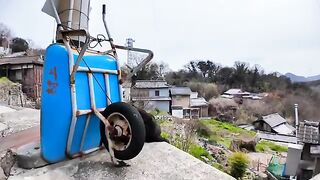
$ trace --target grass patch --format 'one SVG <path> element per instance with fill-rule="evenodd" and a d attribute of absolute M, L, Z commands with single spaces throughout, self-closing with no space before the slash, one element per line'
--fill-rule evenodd
<path fill-rule="evenodd" d="M 163 116 L 168 115 L 168 113 L 164 111 L 161 111 L 157 109 L 154 110 L 150 112 L 148 112 L 154 116 Z"/>
<path fill-rule="evenodd" d="M 266 152 L 270 151 L 281 152 L 286 152 L 288 151 L 288 147 L 286 146 L 280 145 L 275 143 L 271 141 L 263 140 L 261 140 L 256 146 L 256 151 L 259 152 Z"/>
<path fill-rule="evenodd" d="M 161 137 L 167 139 L 168 141 L 171 137 L 172 136 L 168 133 L 163 131 L 161 133 Z"/>
<path fill-rule="evenodd" d="M 246 130 L 239 127 L 233 124 L 227 122 L 223 122 L 212 119 L 207 119 L 209 120 L 201 120 L 199 124 L 199 127 L 197 132 L 199 136 L 206 138 L 210 141 L 209 142 L 221 144 L 229 148 L 231 144 L 232 139 L 236 138 L 239 139 L 249 139 L 253 138 L 256 134 L 255 132 Z"/>
<path fill-rule="evenodd" d="M 13 84 L 15 84 L 11 81 L 6 77 L 0 77 L 0 83 Z"/>
<path fill-rule="evenodd" d="M 223 130 L 230 133 L 246 135 L 252 137 L 254 137 L 256 133 L 255 132 L 246 130 L 239 127 L 231 123 L 218 121 L 213 119 L 210 119 L 206 120 L 202 120 L 201 123 L 202 123 L 211 129 L 211 131 L 216 132 L 222 131 Z"/>
<path fill-rule="evenodd" d="M 219 170 L 223 172 L 225 172 L 225 170 L 224 166 L 218 163 L 213 163 L 212 166 Z"/>
<path fill-rule="evenodd" d="M 205 160 L 201 157 L 206 157 L 207 159 L 212 160 L 213 158 L 209 153 L 208 151 L 207 151 L 202 147 L 196 144 L 191 144 L 189 149 L 188 152 L 190 154 L 198 159 L 202 160 L 203 161 Z"/>

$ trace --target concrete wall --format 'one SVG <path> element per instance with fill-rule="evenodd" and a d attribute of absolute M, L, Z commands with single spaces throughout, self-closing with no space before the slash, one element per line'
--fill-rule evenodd
<path fill-rule="evenodd" d="M 8 67 L 8 77 L 11 81 L 21 83 L 23 92 L 29 97 L 36 99 L 40 97 L 41 96 L 42 82 L 42 77 L 43 67 L 40 65 L 33 64 L 30 64 L 26 65 L 13 65 Z"/>
<path fill-rule="evenodd" d="M 171 101 L 148 101 L 146 106 L 146 109 L 149 110 L 159 109 L 161 111 L 169 112 L 170 108 L 169 110 L 169 102 Z"/>
<path fill-rule="evenodd" d="M 172 112 L 172 116 L 180 118 L 183 118 L 183 109 L 173 109 Z"/>
<path fill-rule="evenodd" d="M 131 89 L 131 97 L 148 97 L 149 95 L 149 90 L 147 89 Z"/>
<path fill-rule="evenodd" d="M 208 117 L 208 106 L 204 106 L 200 108 L 201 112 L 200 110 L 200 117 Z"/>
<path fill-rule="evenodd" d="M 162 88 L 160 89 L 149 89 L 149 97 L 169 97 L 169 88 Z M 157 90 L 158 92 L 159 90 L 159 96 L 157 96 L 155 95 Z"/>
<path fill-rule="evenodd" d="M 172 98 L 172 106 L 182 106 L 184 108 L 188 108 L 190 104 L 190 96 L 188 95 L 173 95 Z"/>

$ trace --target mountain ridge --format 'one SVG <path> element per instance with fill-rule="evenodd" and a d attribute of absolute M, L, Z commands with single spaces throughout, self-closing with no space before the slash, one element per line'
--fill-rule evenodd
<path fill-rule="evenodd" d="M 308 82 L 320 80 L 320 75 L 308 76 L 308 77 L 296 75 L 292 73 L 286 73 L 285 76 L 289 78 L 292 82 Z"/>

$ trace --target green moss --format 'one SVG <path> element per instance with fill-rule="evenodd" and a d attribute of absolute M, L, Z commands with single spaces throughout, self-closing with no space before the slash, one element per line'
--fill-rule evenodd
<path fill-rule="evenodd" d="M 271 141 L 263 140 L 261 140 L 256 146 L 256 151 L 259 152 L 266 152 L 270 151 L 281 152 L 286 152 L 288 151 L 288 147 L 286 146 L 280 145 L 275 143 Z"/>

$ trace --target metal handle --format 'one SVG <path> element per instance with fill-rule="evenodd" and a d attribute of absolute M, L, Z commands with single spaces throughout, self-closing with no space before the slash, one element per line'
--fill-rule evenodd
<path fill-rule="evenodd" d="M 77 29 L 79 30 L 62 30 L 60 31 L 62 35 L 65 40 L 67 39 L 67 36 L 84 36 L 86 37 L 84 45 L 83 45 L 79 54 L 76 62 L 74 66 L 73 67 L 72 72 L 70 76 L 70 79 L 71 83 L 74 83 L 74 79 L 75 73 L 76 72 L 85 53 L 89 44 L 90 40 L 90 36 L 88 32 L 86 30 L 82 29 Z M 71 53 L 70 51 L 69 53 Z"/>
<path fill-rule="evenodd" d="M 105 15 L 106 13 L 106 6 L 107 5 L 103 4 L 102 9 L 102 14 Z"/>
<path fill-rule="evenodd" d="M 115 48 L 125 50 L 129 50 L 138 52 L 147 53 L 148 55 L 142 62 L 138 64 L 139 65 L 132 69 L 131 68 L 131 72 L 127 75 L 127 78 L 131 78 L 134 75 L 140 70 L 149 62 L 151 61 L 154 55 L 154 54 L 151 50 L 138 48 L 129 47 L 117 45 L 114 45 Z"/>

